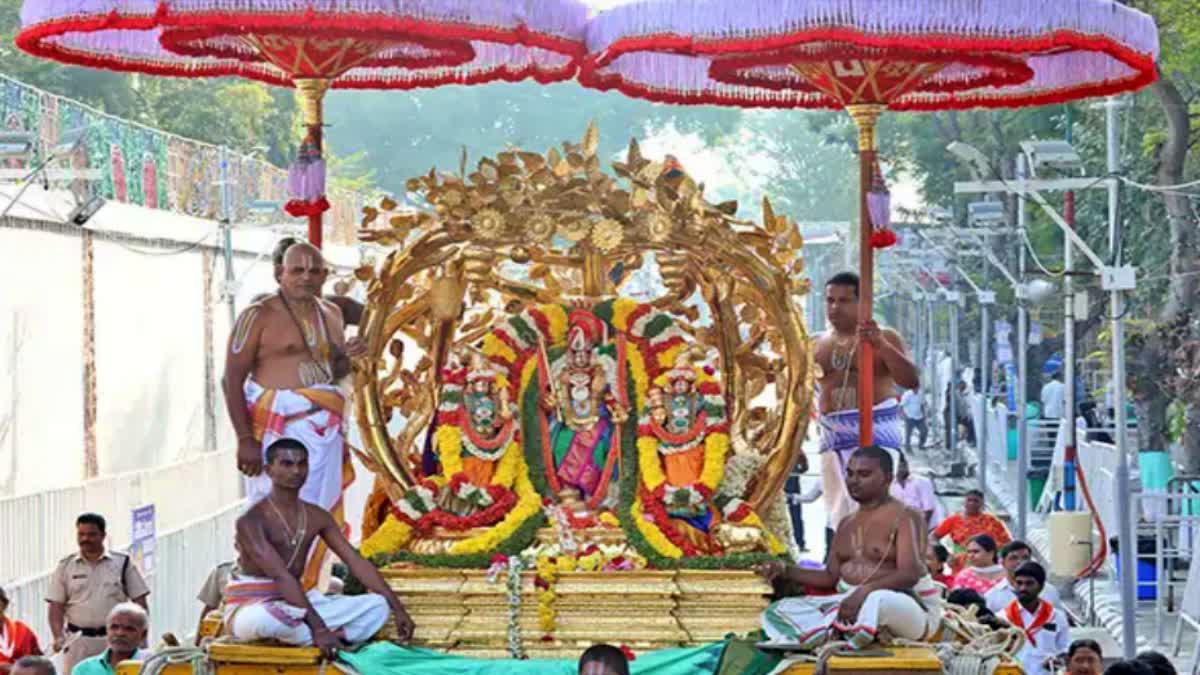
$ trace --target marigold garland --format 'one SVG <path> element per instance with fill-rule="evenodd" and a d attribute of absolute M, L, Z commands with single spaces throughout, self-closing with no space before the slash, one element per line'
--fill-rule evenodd
<path fill-rule="evenodd" d="M 360 553 L 365 558 L 371 558 L 378 555 L 389 555 L 395 553 L 411 541 L 413 534 L 413 528 L 409 525 L 396 518 L 394 514 L 389 514 L 383 524 L 367 539 L 360 546 Z"/>
<path fill-rule="evenodd" d="M 549 324 L 550 338 L 552 344 L 560 344 L 564 342 L 566 337 L 568 318 L 566 310 L 561 305 L 541 305 L 537 307 L 547 319 Z"/>
<path fill-rule="evenodd" d="M 490 359 L 498 358 L 503 360 L 507 363 L 511 363 L 517 360 L 517 353 L 494 333 L 490 333 L 483 338 L 482 350 L 483 354 Z"/>
<path fill-rule="evenodd" d="M 507 488 L 511 488 L 517 477 L 518 471 L 522 470 L 521 451 L 518 441 L 510 441 L 509 446 L 498 463 L 492 478 L 492 484 Z"/>
<path fill-rule="evenodd" d="M 658 451 L 658 441 L 652 436 L 641 436 L 637 440 L 639 470 L 641 474 L 643 484 L 652 492 L 658 489 L 666 480 L 666 476 L 663 470 Z"/>
<path fill-rule="evenodd" d="M 517 498 L 517 503 L 499 523 L 480 534 L 457 542 L 450 547 L 447 553 L 451 555 L 461 555 L 482 553 L 491 551 L 507 540 L 529 519 L 541 514 L 541 499 L 529 480 L 527 471 L 522 460 L 516 474 L 514 488 Z"/>
<path fill-rule="evenodd" d="M 730 440 L 728 434 L 722 433 L 710 433 L 706 438 L 704 443 L 705 451 L 705 458 L 700 483 L 715 492 L 723 477 L 726 458 L 730 445 Z"/>
<path fill-rule="evenodd" d="M 461 454 L 462 446 L 462 431 L 456 425 L 444 424 L 437 428 L 434 435 L 435 447 L 437 448 L 442 469 L 441 474 L 446 478 L 452 477 L 463 471 L 463 463 Z"/>
<path fill-rule="evenodd" d="M 625 298 L 619 298 L 612 302 L 612 323 L 617 329 L 625 332 L 629 332 L 628 320 L 629 316 L 638 308 L 639 304 L 635 301 Z"/>
<path fill-rule="evenodd" d="M 640 497 L 634 501 L 630 510 L 630 514 L 637 529 L 654 552 L 663 557 L 677 559 L 683 557 L 683 550 L 670 541 L 661 529 L 646 520 L 641 499 Z"/>

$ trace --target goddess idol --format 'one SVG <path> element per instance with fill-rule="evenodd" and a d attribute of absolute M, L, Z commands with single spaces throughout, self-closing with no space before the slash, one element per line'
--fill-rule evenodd
<path fill-rule="evenodd" d="M 628 420 L 628 406 L 618 379 L 618 362 L 623 360 L 624 341 L 618 338 L 617 357 L 599 353 L 599 347 L 606 341 L 606 324 L 589 311 L 575 310 L 569 314 L 566 350 L 556 361 L 550 362 L 543 345 L 541 349 L 542 365 L 549 370 L 541 405 L 550 422 L 549 435 L 553 466 L 547 465 L 551 485 L 564 506 L 593 510 L 600 507 L 612 507 L 616 501 L 615 465 L 620 452 L 619 427 Z"/>

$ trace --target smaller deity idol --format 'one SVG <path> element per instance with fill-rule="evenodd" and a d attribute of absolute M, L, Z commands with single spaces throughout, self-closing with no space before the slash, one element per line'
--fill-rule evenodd
<path fill-rule="evenodd" d="M 490 483 L 495 472 L 496 465 L 514 438 L 515 426 L 507 388 L 497 388 L 497 373 L 480 354 L 474 354 L 466 378 L 466 386 L 462 403 L 463 413 L 458 422 L 463 435 L 462 446 L 462 470 L 468 481 L 477 486 L 484 486 Z"/>
<path fill-rule="evenodd" d="M 755 548 L 763 541 L 760 532 L 749 542 L 733 541 L 730 536 L 741 531 L 735 525 L 751 514 L 741 500 L 715 499 L 717 488 L 722 478 L 729 442 L 724 399 L 718 383 L 692 363 L 702 352 L 690 349 L 681 354 L 673 368 L 665 373 L 647 393 L 647 403 L 639 422 L 639 463 L 644 488 L 643 499 L 647 514 L 657 527 L 687 555 L 727 553 Z M 723 501 L 724 510 L 716 505 Z"/>
<path fill-rule="evenodd" d="M 516 435 L 517 426 L 514 420 L 507 390 L 498 374 L 480 354 L 471 354 L 469 367 L 451 366 L 445 373 L 434 438 L 440 472 L 424 479 L 407 491 L 396 507 L 404 519 L 421 531 L 436 525 L 452 529 L 490 525 L 504 516 L 514 499 L 511 489 L 520 458 Z"/>
<path fill-rule="evenodd" d="M 551 481 L 564 504 L 577 504 L 580 496 L 591 509 L 611 500 L 616 456 L 619 452 L 619 443 L 613 443 L 618 427 L 628 419 L 628 412 L 618 393 L 616 359 L 598 353 L 606 331 L 602 321 L 589 312 L 578 310 L 569 314 L 566 352 L 549 367 L 550 377 L 542 400 L 545 411 L 552 420 L 550 432 L 550 453 L 553 463 Z M 618 341 L 618 360 L 622 343 Z"/>

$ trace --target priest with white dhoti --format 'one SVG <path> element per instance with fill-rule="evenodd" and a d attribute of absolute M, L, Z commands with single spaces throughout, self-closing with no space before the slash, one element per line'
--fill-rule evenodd
<path fill-rule="evenodd" d="M 885 636 L 913 640 L 931 639 L 940 629 L 942 617 L 940 593 L 926 569 L 922 555 L 926 538 L 924 517 L 890 496 L 889 489 L 893 475 L 892 454 L 876 445 L 854 451 L 848 462 L 845 479 L 848 492 L 859 508 L 844 519 L 837 530 L 824 568 L 813 569 L 789 567 L 777 562 L 760 566 L 759 571 L 768 581 L 784 581 L 801 590 L 802 594 L 775 602 L 763 613 L 763 628 L 772 643 L 785 650 L 810 651 L 835 640 L 859 650 Z"/>
<path fill-rule="evenodd" d="M 331 513 L 301 498 L 300 493 L 308 472 L 308 450 L 302 442 L 285 437 L 268 446 L 265 457 L 265 472 L 272 488 L 236 522 L 236 542 L 239 555 L 238 570 L 224 590 L 226 632 L 234 639 L 242 641 L 276 641 L 295 646 L 316 646 L 331 656 L 338 650 L 373 638 L 390 616 L 394 616 L 400 641 L 410 639 L 414 626 L 403 605 L 376 568 L 351 546 Z M 370 592 L 355 596 L 325 596 L 315 591 L 305 592 L 299 580 L 304 568 L 304 554 L 318 541 L 326 545 Z"/>

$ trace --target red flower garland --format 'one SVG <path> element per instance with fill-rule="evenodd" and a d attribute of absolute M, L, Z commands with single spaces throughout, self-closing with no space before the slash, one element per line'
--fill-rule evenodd
<path fill-rule="evenodd" d="M 390 507 L 391 513 L 397 518 L 409 524 L 420 533 L 426 534 L 435 527 L 441 527 L 448 530 L 459 532 L 492 525 L 501 520 L 517 503 L 517 498 L 514 492 L 498 485 L 489 485 L 485 489 L 493 500 L 493 504 L 485 509 L 469 516 L 459 516 L 441 511 L 432 511 L 423 515 L 419 519 L 414 521 L 395 506 Z M 461 473 L 451 479 L 450 489 L 454 490 L 455 480 L 459 480 L 458 486 L 462 484 Z"/>
<path fill-rule="evenodd" d="M 699 551 L 676 530 L 666 510 L 662 500 L 665 495 L 666 483 L 662 483 L 651 495 L 645 489 L 641 489 L 644 514 L 651 516 L 651 521 L 667 538 L 671 543 L 682 550 L 684 555 L 688 557 L 694 557 L 699 555 Z"/>

